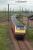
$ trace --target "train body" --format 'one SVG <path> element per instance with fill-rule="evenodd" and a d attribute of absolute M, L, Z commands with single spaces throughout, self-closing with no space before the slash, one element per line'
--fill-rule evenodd
<path fill-rule="evenodd" d="M 17 15 L 13 15 L 12 17 L 11 15 L 11 29 L 14 35 L 17 36 L 23 36 L 24 37 L 26 33 L 26 26 L 20 23 L 17 19 Z"/>

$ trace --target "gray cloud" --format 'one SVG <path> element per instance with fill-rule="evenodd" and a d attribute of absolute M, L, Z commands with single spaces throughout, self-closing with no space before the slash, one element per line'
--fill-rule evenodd
<path fill-rule="evenodd" d="M 15 3 L 16 5 L 14 5 L 13 6 L 12 5 L 10 6 L 11 9 L 15 8 L 15 9 L 17 9 L 17 7 L 18 7 L 18 10 L 20 7 L 26 8 L 30 10 L 30 9 L 33 10 L 33 2 L 30 3 L 24 3 L 25 4 L 17 3 L 17 4 L 14 2 L 15 0 L 0 0 L 0 7 L 2 10 L 3 8 L 7 8 L 8 5 L 7 4 L 10 3 L 10 4 L 14 4 Z M 11 1 L 11 2 L 10 2 Z M 18 6 L 19 5 L 19 6 Z M 21 6 L 20 6 L 21 5 Z"/>
<path fill-rule="evenodd" d="M 0 0 L 0 4 L 3 5 L 8 3 L 8 0 Z"/>

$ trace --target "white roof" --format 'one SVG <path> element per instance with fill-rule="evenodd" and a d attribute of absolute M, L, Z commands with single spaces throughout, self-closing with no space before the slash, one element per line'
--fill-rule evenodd
<path fill-rule="evenodd" d="M 15 24 L 16 24 L 17 21 L 16 16 L 17 15 L 12 15 L 14 16 L 11 16 L 12 23 Z"/>

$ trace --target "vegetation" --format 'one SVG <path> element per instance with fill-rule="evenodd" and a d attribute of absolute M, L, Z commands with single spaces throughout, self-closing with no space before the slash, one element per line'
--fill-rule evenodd
<path fill-rule="evenodd" d="M 4 26 L 0 25 L 0 50 L 9 50 L 8 45 L 7 47 L 8 43 L 8 41 L 7 38 L 8 40 L 7 35 L 8 30 L 7 26 Z"/>
<path fill-rule="evenodd" d="M 9 36 L 9 34 L 8 25 L 0 25 L 0 50 L 15 50 L 14 47 L 12 40 L 12 38 L 10 41 Z"/>
<path fill-rule="evenodd" d="M 33 40 L 33 29 L 28 29 L 27 31 L 27 35 L 26 36 L 28 40 Z"/>

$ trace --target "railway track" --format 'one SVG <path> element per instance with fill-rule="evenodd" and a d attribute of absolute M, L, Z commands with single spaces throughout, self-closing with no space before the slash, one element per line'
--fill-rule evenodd
<path fill-rule="evenodd" d="M 17 40 L 15 39 L 13 34 L 11 30 L 11 27 L 9 31 L 10 33 L 10 38 L 12 39 L 15 49 L 16 50 L 33 50 L 32 46 L 30 44 L 27 40 Z"/>
<path fill-rule="evenodd" d="M 30 43 L 26 40 L 22 41 L 19 41 L 17 42 L 20 49 L 21 50 L 33 50 L 32 45 L 31 47 Z"/>
<path fill-rule="evenodd" d="M 0 23 L 7 22 L 9 20 L 3 20 L 5 21 L 0 21 Z"/>

